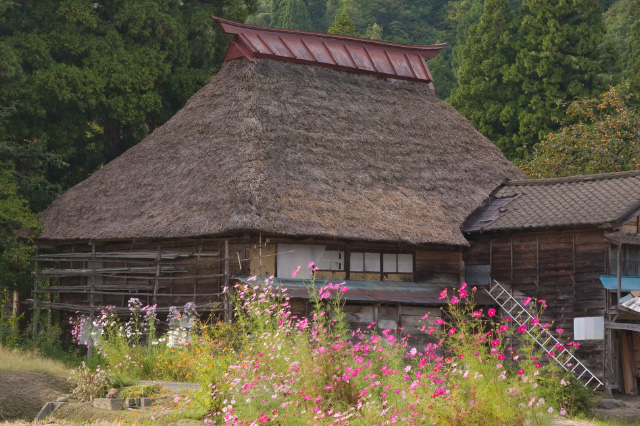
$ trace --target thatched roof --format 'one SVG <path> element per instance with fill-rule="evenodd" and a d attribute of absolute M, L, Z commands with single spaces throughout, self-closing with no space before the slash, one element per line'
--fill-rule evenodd
<path fill-rule="evenodd" d="M 523 178 L 522 173 L 450 106 L 436 97 L 427 84 L 383 78 L 260 58 L 253 63 L 241 58 L 226 63 L 213 81 L 192 97 L 184 108 L 151 135 L 81 183 L 68 190 L 41 215 L 44 225 L 41 240 L 160 238 L 187 237 L 246 231 L 378 241 L 467 245 L 459 228 L 468 214 L 480 206 L 494 188 L 508 178 Z"/>
<path fill-rule="evenodd" d="M 514 181 L 507 183 L 496 189 L 484 207 L 471 215 L 463 228 L 465 232 L 474 232 L 588 226 L 597 226 L 604 229 L 616 229 L 640 212 L 640 171 L 628 171 L 611 173 L 557 178 Z"/>

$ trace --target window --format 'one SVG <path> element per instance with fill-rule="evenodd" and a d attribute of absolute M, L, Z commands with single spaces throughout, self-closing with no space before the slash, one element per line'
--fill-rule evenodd
<path fill-rule="evenodd" d="M 354 252 L 350 254 L 350 271 L 355 272 L 381 272 L 381 256 L 382 258 L 382 272 L 387 273 L 413 273 L 413 254 L 389 253 L 375 253 L 362 253 Z"/>
<path fill-rule="evenodd" d="M 344 252 L 338 251 L 325 250 L 320 260 L 316 266 L 321 270 L 336 271 L 344 271 Z"/>
<path fill-rule="evenodd" d="M 350 271 L 355 272 L 380 272 L 380 253 L 366 253 L 352 252 L 350 256 Z"/>
<path fill-rule="evenodd" d="M 640 275 L 640 247 L 632 246 L 622 246 L 621 256 L 622 276 L 636 276 Z M 617 265 L 618 246 L 612 246 L 610 253 L 610 268 L 611 274 L 616 275 L 618 274 Z"/>
<path fill-rule="evenodd" d="M 383 253 L 383 271 L 386 273 L 413 273 L 413 256 L 409 254 Z"/>
<path fill-rule="evenodd" d="M 574 320 L 574 340 L 604 340 L 604 317 L 576 317 Z"/>

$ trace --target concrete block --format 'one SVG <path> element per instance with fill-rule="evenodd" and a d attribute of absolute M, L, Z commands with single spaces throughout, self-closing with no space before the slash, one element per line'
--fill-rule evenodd
<path fill-rule="evenodd" d="M 124 410 L 125 406 L 124 405 L 124 399 L 118 398 L 94 398 L 93 403 L 94 407 L 97 408 L 109 410 Z"/>
<path fill-rule="evenodd" d="M 140 397 L 136 398 L 126 398 L 124 403 L 125 407 L 132 408 L 151 408 L 153 405 L 153 399 L 151 398 L 143 397 Z"/>

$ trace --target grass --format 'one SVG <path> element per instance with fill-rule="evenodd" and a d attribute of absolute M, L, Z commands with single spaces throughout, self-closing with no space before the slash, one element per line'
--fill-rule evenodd
<path fill-rule="evenodd" d="M 0 371 L 11 372 L 26 372 L 47 374 L 64 377 L 69 377 L 70 371 L 62 362 L 50 359 L 43 356 L 36 350 L 31 350 L 13 349 L 0 346 L 0 357 L 3 361 L 0 364 Z"/>

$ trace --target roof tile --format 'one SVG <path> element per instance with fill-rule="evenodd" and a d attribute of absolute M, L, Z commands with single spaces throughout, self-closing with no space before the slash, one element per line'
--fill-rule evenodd
<path fill-rule="evenodd" d="M 640 210 L 640 171 L 632 171 L 605 174 L 509 182 L 498 188 L 483 207 L 470 216 L 462 229 L 466 232 L 511 229 L 541 228 L 582 225 L 612 225 L 635 211 Z M 496 204 L 500 204 L 502 214 L 497 218 L 493 212 Z M 515 197 L 505 205 L 504 199 Z"/>

